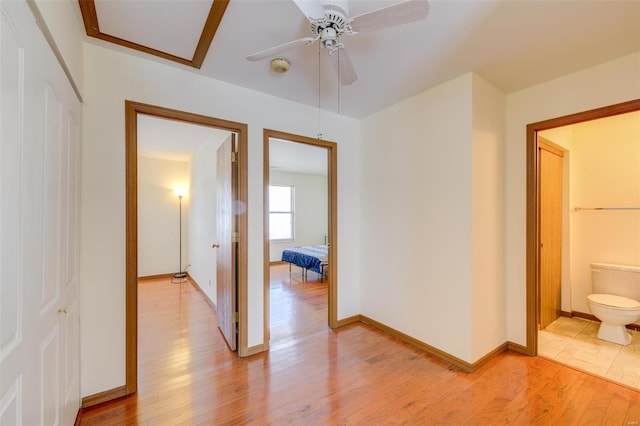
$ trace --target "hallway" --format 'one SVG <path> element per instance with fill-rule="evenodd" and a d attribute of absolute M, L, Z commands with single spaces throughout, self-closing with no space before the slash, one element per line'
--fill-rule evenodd
<path fill-rule="evenodd" d="M 312 282 L 288 281 L 288 265 L 279 285 L 272 282 L 272 310 L 285 312 L 294 322 L 285 327 L 272 311 L 274 344 L 270 352 L 240 359 L 228 350 L 217 328 L 215 316 L 202 295 L 190 284 L 175 285 L 166 280 L 147 281 L 139 284 L 140 322 L 139 393 L 84 411 L 80 425 L 148 424 L 153 425 L 236 424 L 484 424 L 601 424 L 627 424 L 640 421 L 640 396 L 638 392 L 549 361 L 508 352 L 502 354 L 472 374 L 464 373 L 445 363 L 364 324 L 356 323 L 334 330 L 328 329 L 321 304 L 312 297 L 304 303 L 300 290 L 317 286 Z"/>

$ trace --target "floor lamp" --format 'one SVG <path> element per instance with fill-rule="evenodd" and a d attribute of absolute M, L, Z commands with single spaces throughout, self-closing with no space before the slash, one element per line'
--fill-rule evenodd
<path fill-rule="evenodd" d="M 182 199 L 186 194 L 186 188 L 180 186 L 175 188 L 175 193 L 179 199 L 179 273 L 175 274 L 172 280 L 172 283 L 181 283 L 186 282 L 186 277 L 187 275 L 182 269 L 182 210 L 181 205 Z"/>

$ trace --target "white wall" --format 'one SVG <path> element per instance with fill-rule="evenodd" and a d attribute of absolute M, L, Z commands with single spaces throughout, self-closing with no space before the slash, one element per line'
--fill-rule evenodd
<path fill-rule="evenodd" d="M 476 361 L 506 341 L 506 291 L 504 273 L 504 134 L 506 95 L 476 75 L 473 75 L 472 184 L 472 264 L 471 283 L 472 287 L 471 348 L 471 362 Z"/>
<path fill-rule="evenodd" d="M 65 65 L 69 71 L 74 83 L 82 95 L 84 91 L 84 57 L 83 36 L 86 32 L 83 25 L 80 10 L 77 1 L 71 0 L 34 0 L 34 4 L 44 20 L 47 28 L 54 39 L 55 44 L 61 55 Z"/>
<path fill-rule="evenodd" d="M 633 54 L 514 93 L 507 96 L 506 157 L 506 269 L 507 291 L 507 336 L 509 341 L 522 345 L 526 345 L 526 146 L 526 125 L 532 123 L 622 102 L 640 98 L 640 52 Z"/>
<path fill-rule="evenodd" d="M 216 141 L 210 140 L 201 145 L 191 158 L 191 172 L 189 237 L 190 275 L 202 290 L 213 303 L 217 304 L 216 252 L 211 246 L 214 242 L 218 242 L 216 225 L 217 217 L 216 205 L 217 159 L 217 150 L 224 141 Z"/>
<path fill-rule="evenodd" d="M 573 129 L 572 172 L 572 207 L 640 207 L 640 113 L 615 116 L 575 125 Z M 590 314 L 586 300 L 587 296 L 592 293 L 590 263 L 597 262 L 640 266 L 640 211 L 572 211 L 571 274 L 573 285 L 572 310 Z"/>
<path fill-rule="evenodd" d="M 372 115 L 362 120 L 361 185 L 360 245 L 361 249 L 362 309 L 363 314 L 461 359 L 471 362 L 471 316 L 472 312 L 471 267 L 472 155 L 471 150 L 472 124 L 472 75 L 468 74 L 438 86 Z"/>
<path fill-rule="evenodd" d="M 180 265 L 180 209 L 179 200 L 174 192 L 175 186 L 184 186 L 189 187 L 189 162 L 138 157 L 138 273 L 140 277 L 178 272 Z M 189 215 L 189 195 L 182 198 L 182 271 L 188 263 L 189 243 L 188 233 Z"/>
<path fill-rule="evenodd" d="M 82 160 L 82 246 L 81 263 L 83 324 L 82 329 L 82 391 L 85 396 L 124 385 L 125 379 L 125 197 L 124 103 L 127 99 L 249 124 L 248 171 L 248 294 L 248 345 L 263 344 L 263 217 L 262 128 L 268 128 L 313 137 L 317 132 L 318 110 L 201 76 L 197 73 L 176 65 L 169 65 L 114 51 L 92 44 L 85 44 L 85 94 Z M 338 241 L 338 319 L 360 314 L 358 263 L 359 207 L 358 178 L 360 161 L 358 155 L 359 127 L 355 120 L 329 113 L 323 113 L 323 132 L 325 139 L 338 142 Z M 97 308 L 108 305 L 108 310 Z"/>
<path fill-rule="evenodd" d="M 328 182 L 326 176 L 309 174 L 280 172 L 272 170 L 270 174 L 270 184 L 275 185 L 295 186 L 295 201 L 294 210 L 295 220 L 294 241 L 282 242 L 273 242 L 270 246 L 270 261 L 280 261 L 283 249 L 294 246 L 304 246 L 324 244 L 325 238 L 328 233 Z"/>
<path fill-rule="evenodd" d="M 506 99 L 504 94 L 476 75 L 468 74 L 420 94 L 373 115 L 363 120 L 362 183 L 361 265 L 363 314 L 470 363 L 476 361 L 506 341 L 506 307 L 504 263 L 505 248 L 504 221 L 504 123 Z"/>

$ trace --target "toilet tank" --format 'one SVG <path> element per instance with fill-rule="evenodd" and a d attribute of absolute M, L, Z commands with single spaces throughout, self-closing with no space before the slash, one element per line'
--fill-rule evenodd
<path fill-rule="evenodd" d="M 617 295 L 633 299 L 640 301 L 640 266 L 634 266 L 597 263 L 591 263 L 592 279 L 592 292 L 596 293 Z"/>

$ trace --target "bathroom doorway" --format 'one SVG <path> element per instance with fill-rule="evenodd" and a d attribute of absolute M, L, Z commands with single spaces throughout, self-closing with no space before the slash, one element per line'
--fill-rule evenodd
<path fill-rule="evenodd" d="M 540 148 L 539 133 L 548 130 L 632 112 L 640 111 L 640 99 L 627 102 L 530 124 L 527 127 L 527 184 L 526 232 L 527 236 L 526 250 L 527 256 L 526 276 L 527 312 L 527 354 L 534 356 L 538 355 L 538 332 L 541 321 L 541 257 L 540 252 L 541 238 L 540 197 L 541 193 L 538 154 Z M 569 314 L 573 314 L 573 310 L 569 304 Z M 582 295 L 574 295 L 569 297 L 578 298 Z"/>

